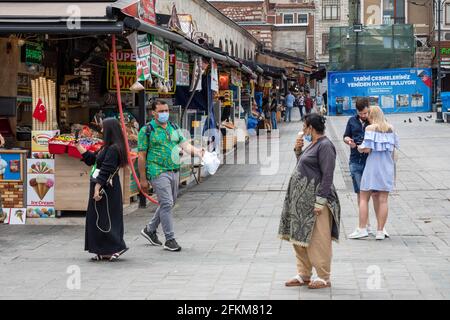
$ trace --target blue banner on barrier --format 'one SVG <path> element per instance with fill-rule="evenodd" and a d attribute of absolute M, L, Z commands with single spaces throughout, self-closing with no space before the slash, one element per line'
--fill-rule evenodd
<path fill-rule="evenodd" d="M 370 105 L 379 105 L 385 113 L 416 112 L 431 112 L 431 99 L 432 77 L 431 69 L 409 68 L 411 69 L 398 69 L 378 70 L 335 72 L 328 72 L 328 109 L 329 115 L 343 114 L 347 115 L 354 114 L 356 109 L 356 99 L 362 97 L 366 97 L 370 100 Z"/>

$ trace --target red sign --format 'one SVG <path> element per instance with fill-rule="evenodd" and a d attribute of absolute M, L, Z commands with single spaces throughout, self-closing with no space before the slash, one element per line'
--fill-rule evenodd
<path fill-rule="evenodd" d="M 155 4 L 156 0 L 141 0 L 121 10 L 123 13 L 128 15 L 142 20 L 152 25 L 156 25 L 156 17 Z"/>

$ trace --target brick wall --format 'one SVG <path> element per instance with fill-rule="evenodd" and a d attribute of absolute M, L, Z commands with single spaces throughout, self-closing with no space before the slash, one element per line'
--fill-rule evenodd
<path fill-rule="evenodd" d="M 259 2 L 237 3 L 230 2 L 226 2 L 212 3 L 213 5 L 229 18 L 237 22 L 250 21 L 264 21 L 265 17 L 264 14 L 263 1 Z"/>
<path fill-rule="evenodd" d="M 415 67 L 418 68 L 430 68 L 432 64 L 433 55 L 432 50 L 431 48 L 421 47 L 417 48 L 415 56 Z"/>
<path fill-rule="evenodd" d="M 2 204 L 3 208 L 25 208 L 24 197 L 24 186 L 22 182 L 18 183 L 12 182 L 6 183 L 8 182 L 0 182 L 0 195 L 2 199 Z"/>

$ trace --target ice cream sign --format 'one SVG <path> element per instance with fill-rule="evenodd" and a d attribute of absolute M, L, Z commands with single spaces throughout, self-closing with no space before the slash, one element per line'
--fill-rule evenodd
<path fill-rule="evenodd" d="M 54 160 L 47 160 L 29 159 L 27 166 L 27 205 L 34 207 L 54 207 L 54 183 L 55 185 L 54 176 Z"/>
<path fill-rule="evenodd" d="M 48 147 L 48 141 L 56 135 L 59 134 L 59 131 L 33 131 L 32 134 L 32 151 L 33 153 L 40 152 L 49 152 Z"/>

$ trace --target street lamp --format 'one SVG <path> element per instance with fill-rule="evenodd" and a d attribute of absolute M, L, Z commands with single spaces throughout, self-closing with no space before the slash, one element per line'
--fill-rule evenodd
<path fill-rule="evenodd" d="M 436 113 L 436 123 L 442 123 L 444 122 L 443 118 L 442 109 L 441 90 L 442 86 L 441 67 L 441 22 L 442 0 L 436 0 L 437 4 L 438 16 L 438 48 L 437 52 L 438 66 L 437 79 L 438 77 L 437 88 Z"/>

